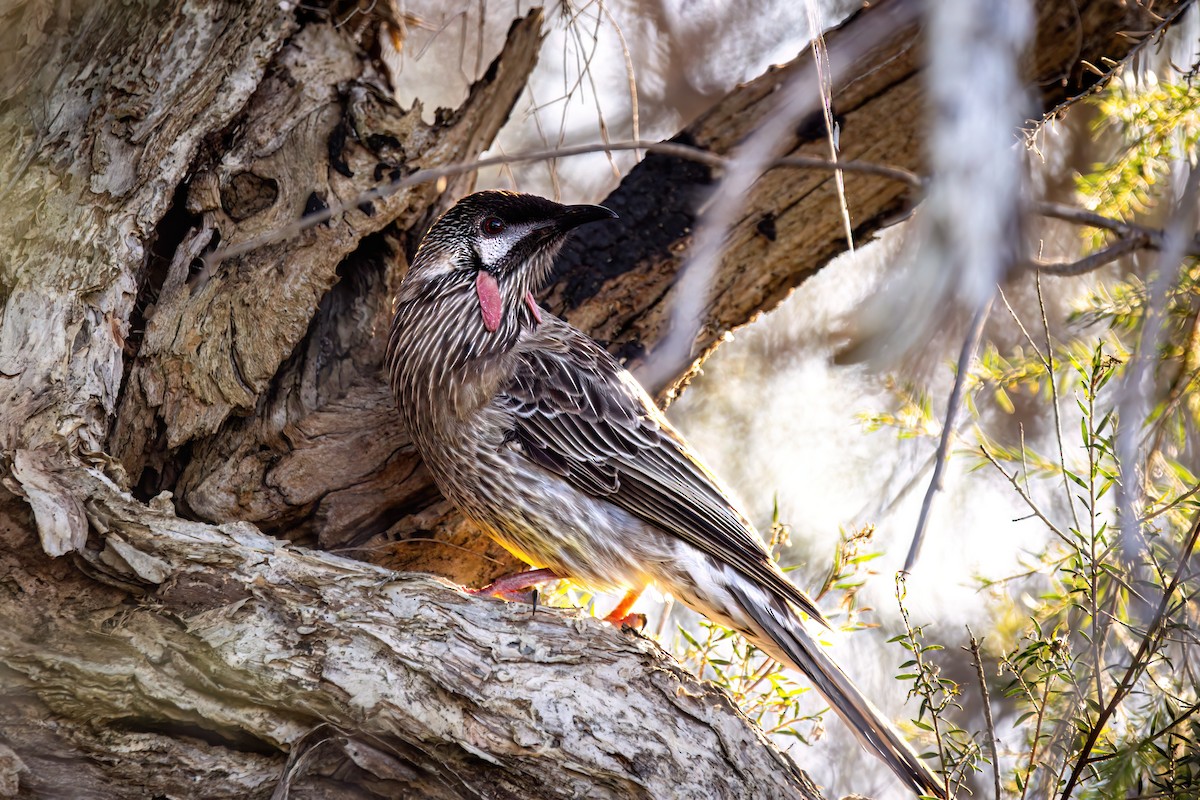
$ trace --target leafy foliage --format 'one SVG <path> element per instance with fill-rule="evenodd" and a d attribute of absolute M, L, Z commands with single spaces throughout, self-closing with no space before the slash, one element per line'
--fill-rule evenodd
<path fill-rule="evenodd" d="M 1045 325 L 1039 342 L 1012 312 L 1026 340 L 1019 347 L 984 346 L 966 383 L 970 425 L 957 432 L 960 453 L 1000 473 L 1049 533 L 1044 548 L 1027 556 L 1025 573 L 1008 577 L 982 576 L 978 583 L 994 600 L 995 627 L 988 654 L 1000 666 L 998 717 L 1014 731 L 1002 756 L 1005 794 L 1023 798 L 1200 797 L 1200 689 L 1197 606 L 1200 572 L 1193 560 L 1200 531 L 1200 485 L 1188 465 L 1197 457 L 1196 433 L 1200 418 L 1200 266 L 1192 259 L 1169 294 L 1163 343 L 1156 353 L 1150 413 L 1143 419 L 1119 419 L 1121 392 L 1136 391 L 1125 384 L 1126 367 L 1147 315 L 1148 294 L 1143 276 L 1093 281 L 1080 298 L 1063 341 L 1054 340 Z M 1117 84 L 1097 101 L 1101 128 L 1123 138 L 1118 156 L 1077 181 L 1083 204 L 1104 215 L 1129 219 L 1161 202 L 1166 177 L 1184 155 L 1194 155 L 1200 132 L 1200 93 L 1192 80 L 1174 84 L 1151 81 L 1138 89 Z M 944 654 L 907 615 L 902 578 L 896 586 L 907 633 L 894 639 L 909 655 L 900 678 L 921 701 L 918 725 L 932 732 L 950 789 L 961 792 L 983 760 L 975 737 L 960 727 L 959 687 L 943 676 L 936 661 Z M 921 387 L 893 384 L 897 410 L 864 418 L 868 429 L 893 428 L 903 437 L 941 435 L 927 395 Z M 1017 412 L 1016 396 L 1030 397 L 1058 434 L 1052 449 L 1004 436 L 996 422 Z M 1117 529 L 1116 487 L 1140 486 L 1147 502 L 1134 510 L 1145 547 L 1128 552 Z M 1133 424 L 1143 444 L 1136 463 L 1121 463 L 1115 444 L 1118 427 Z M 1022 608 L 1011 599 L 1019 593 L 1028 598 Z"/>
<path fill-rule="evenodd" d="M 1115 134 L 1122 143 L 1116 157 L 1106 163 L 1096 164 L 1092 173 L 1078 177 L 1077 186 L 1086 207 L 1103 215 L 1126 220 L 1152 209 L 1161 197 L 1163 182 L 1177 159 L 1195 151 L 1200 135 L 1200 87 L 1192 81 L 1160 82 L 1149 76 L 1148 85 L 1133 86 L 1117 80 L 1093 102 L 1098 111 L 1094 128 L 1098 134 L 1108 132 Z M 1092 244 L 1099 246 L 1102 240 L 1098 231 Z"/>

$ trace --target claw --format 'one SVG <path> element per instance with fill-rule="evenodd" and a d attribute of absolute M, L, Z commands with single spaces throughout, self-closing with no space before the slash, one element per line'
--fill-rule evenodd
<path fill-rule="evenodd" d="M 613 618 L 611 614 L 604 620 L 617 627 L 624 628 L 628 628 L 641 631 L 647 625 L 647 618 L 645 614 L 639 612 L 627 614 L 619 618 Z"/>

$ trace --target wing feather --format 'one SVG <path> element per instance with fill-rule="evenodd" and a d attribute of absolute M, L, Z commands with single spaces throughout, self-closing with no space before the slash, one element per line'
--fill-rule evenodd
<path fill-rule="evenodd" d="M 564 323 L 555 320 L 558 336 L 550 345 L 522 352 L 514 378 L 496 400 L 516 420 L 513 436 L 533 463 L 559 476 L 587 494 L 604 499 L 727 564 L 826 625 L 816 605 L 775 566 L 753 528 L 731 504 L 725 492 L 639 386 L 606 351 Z"/>

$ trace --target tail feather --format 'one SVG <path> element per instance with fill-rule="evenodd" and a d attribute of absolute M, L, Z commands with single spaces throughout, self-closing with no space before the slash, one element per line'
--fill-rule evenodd
<path fill-rule="evenodd" d="M 903 781 L 918 793 L 941 798 L 946 797 L 944 786 L 898 732 L 862 693 L 807 630 L 805 624 L 787 604 L 776 598 L 768 598 L 735 579 L 727 587 L 744 612 L 762 632 L 764 640 L 758 643 L 764 650 L 805 675 L 830 706 L 843 720 L 865 748 L 873 752 Z"/>

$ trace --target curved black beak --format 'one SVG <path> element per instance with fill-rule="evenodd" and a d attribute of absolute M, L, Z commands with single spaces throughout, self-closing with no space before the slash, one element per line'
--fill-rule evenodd
<path fill-rule="evenodd" d="M 620 218 L 615 212 L 603 206 L 583 204 L 567 206 L 555 222 L 561 231 L 567 231 L 587 223 Z"/>

